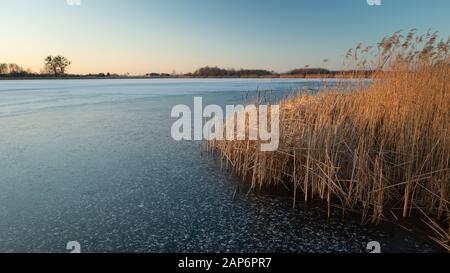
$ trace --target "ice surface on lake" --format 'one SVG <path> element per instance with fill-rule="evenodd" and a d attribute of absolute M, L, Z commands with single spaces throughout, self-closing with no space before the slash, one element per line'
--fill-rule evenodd
<path fill-rule="evenodd" d="M 270 90 L 277 91 L 287 91 L 314 86 L 315 81 L 290 79 L 228 79 L 224 80 L 218 79 L 156 79 L 146 80 L 48 80 L 26 81 L 0 81 L 0 116 L 20 114 L 33 112 L 49 108 L 102 103 L 110 103 L 143 99 L 159 96 L 171 96 L 176 95 L 231 91 L 249 91 L 253 92 L 257 90 L 266 91 Z"/>
<path fill-rule="evenodd" d="M 272 90 L 279 96 L 298 88 L 314 88 L 317 82 L 301 80 L 92 80 L 68 81 L 0 81 L 0 252 L 67 252 L 66 246 L 69 241 L 78 241 L 85 252 L 334 252 L 363 252 L 370 241 L 381 241 L 384 251 L 431 251 L 429 247 L 409 235 L 395 229 L 382 229 L 360 226 L 357 221 L 341 222 L 339 211 L 332 220 L 326 219 L 326 211 L 320 206 L 293 210 L 291 197 L 278 197 L 241 193 L 232 198 L 239 182 L 228 173 L 221 170 L 219 163 L 204 153 L 199 144 L 191 142 L 174 142 L 170 136 L 171 121 L 170 113 L 173 106 L 179 104 L 192 104 L 194 95 L 202 95 L 205 104 L 215 103 L 220 105 L 240 103 L 247 95 L 247 91 Z"/>

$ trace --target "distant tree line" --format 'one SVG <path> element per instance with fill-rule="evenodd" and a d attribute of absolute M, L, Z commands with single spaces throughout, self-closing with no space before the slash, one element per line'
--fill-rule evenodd
<path fill-rule="evenodd" d="M 283 73 L 277 73 L 262 69 L 222 69 L 224 68 L 206 66 L 199 69 L 192 73 L 183 74 L 177 75 L 175 72 L 171 74 L 165 73 L 151 73 L 141 76 L 131 76 L 127 73 L 126 75 L 122 75 L 107 73 L 81 75 L 67 74 L 67 68 L 71 65 L 71 61 L 63 56 L 59 55 L 57 56 L 49 56 L 45 58 L 44 67 L 40 73 L 34 73 L 29 69 L 25 70 L 20 66 L 14 63 L 0 63 L 0 77 L 5 78 L 50 78 L 54 77 L 75 78 L 165 78 L 177 78 L 181 77 L 190 78 L 321 78 L 344 77 L 369 77 L 373 71 L 334 71 L 321 68 L 310 68 L 308 67 L 296 69 Z"/>
<path fill-rule="evenodd" d="M 25 70 L 20 66 L 14 63 L 0 63 L 0 76 L 5 77 L 11 78 L 22 77 L 47 77 L 50 75 L 56 77 L 65 75 L 67 69 L 71 63 L 66 57 L 60 55 L 56 56 L 49 56 L 45 58 L 44 69 L 39 73 L 34 73 L 29 69 Z"/>
<path fill-rule="evenodd" d="M 87 79 L 110 78 L 141 78 L 144 76 L 136 77 L 131 76 L 127 73 L 126 75 L 120 75 L 107 72 L 108 73 L 89 74 L 83 75 L 71 74 L 67 74 L 67 68 L 71 65 L 71 61 L 67 58 L 58 54 L 57 56 L 49 56 L 44 59 L 44 66 L 39 73 L 32 72 L 30 69 L 25 70 L 20 66 L 14 63 L 4 63 L 0 62 L 0 78 L 5 79 L 48 79 L 57 77 L 61 77 L 71 79 Z"/>
<path fill-rule="evenodd" d="M 145 75 L 147 76 L 145 77 L 156 78 L 171 78 L 175 76 L 167 73 L 150 73 Z"/>
<path fill-rule="evenodd" d="M 313 75 L 322 74 L 329 74 L 333 72 L 331 71 L 326 69 L 320 68 L 298 68 L 300 69 L 295 69 L 290 71 L 284 74 L 293 75 L 300 75 L 304 74 L 306 75 L 310 75 L 315 74 Z"/>
<path fill-rule="evenodd" d="M 316 78 L 325 77 L 323 78 L 340 77 L 348 77 L 353 76 L 368 77 L 374 71 L 351 71 L 347 70 L 343 71 L 339 70 L 330 70 L 322 68 L 304 68 L 294 69 L 284 73 L 276 73 L 272 71 L 257 69 L 242 69 L 238 70 L 232 69 L 225 69 L 217 67 L 211 67 L 207 66 L 197 70 L 193 73 L 184 74 L 183 77 L 204 78 L 266 78 L 305 78 L 309 77 Z"/>
<path fill-rule="evenodd" d="M 0 75 L 5 75 L 18 76 L 32 74 L 30 70 L 26 70 L 24 69 L 20 66 L 14 63 L 0 63 Z"/>
<path fill-rule="evenodd" d="M 199 77 L 211 78 L 212 77 L 223 77 L 221 78 L 230 77 L 260 77 L 273 75 L 275 73 L 270 71 L 258 69 L 243 69 L 239 70 L 231 69 L 224 69 L 217 67 L 211 67 L 207 66 L 199 69 L 191 74 L 186 74 L 186 76 Z"/>
<path fill-rule="evenodd" d="M 295 69 L 283 74 L 280 74 L 281 77 L 309 78 L 332 78 L 345 77 L 347 78 L 352 77 L 367 78 L 371 76 L 375 71 L 369 70 L 329 70 L 321 68 L 302 68 L 298 69 Z"/>

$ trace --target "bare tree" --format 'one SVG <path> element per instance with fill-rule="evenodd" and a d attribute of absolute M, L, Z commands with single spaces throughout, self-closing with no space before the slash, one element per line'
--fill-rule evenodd
<path fill-rule="evenodd" d="M 14 63 L 10 63 L 8 66 L 8 69 L 10 74 L 19 73 L 23 72 L 23 68 L 18 65 Z"/>
<path fill-rule="evenodd" d="M 0 74 L 8 74 L 8 64 L 6 63 L 0 63 Z"/>
<path fill-rule="evenodd" d="M 71 63 L 66 57 L 59 55 L 57 56 L 49 56 L 45 58 L 45 67 L 48 72 L 54 74 L 55 77 L 59 75 L 64 75 L 68 66 L 70 66 Z"/>

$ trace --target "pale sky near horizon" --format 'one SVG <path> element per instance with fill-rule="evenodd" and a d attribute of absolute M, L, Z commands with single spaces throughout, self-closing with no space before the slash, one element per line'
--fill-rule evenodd
<path fill-rule="evenodd" d="M 66 0 L 0 0 L 0 62 L 15 63 L 38 72 L 43 66 L 44 56 L 61 54 L 69 58 L 73 63 L 69 70 L 70 73 L 121 73 L 142 74 L 152 72 L 190 72 L 207 65 L 228 68 L 259 68 L 282 72 L 307 65 L 316 67 L 339 68 L 346 50 L 361 42 L 371 44 L 400 29 L 418 28 L 422 32 L 432 29 L 440 32 L 441 37 L 447 39 L 450 33 L 450 0 L 382 0 L 382 6 L 369 6 L 365 0 L 81 0 L 81 6 L 69 6 Z M 323 65 L 322 59 L 330 59 L 328 65 Z"/>

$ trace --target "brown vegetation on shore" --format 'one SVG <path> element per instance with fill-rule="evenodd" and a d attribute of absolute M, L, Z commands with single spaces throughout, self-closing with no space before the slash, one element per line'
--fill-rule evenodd
<path fill-rule="evenodd" d="M 344 211 L 359 211 L 364 219 L 376 223 L 388 218 L 407 218 L 418 214 L 430 228 L 430 237 L 450 252 L 450 76 L 449 41 L 439 41 L 436 32 L 418 36 L 413 29 L 405 34 L 398 32 L 386 38 L 375 46 L 364 47 L 360 45 L 348 52 L 347 59 L 356 70 L 366 69 L 379 72 L 371 74 L 372 83 L 368 86 L 361 80 L 339 82 L 335 87 L 323 87 L 318 95 L 301 94 L 280 102 L 280 146 L 278 152 L 260 152 L 260 143 L 253 141 L 211 141 L 207 143 L 208 149 L 220 155 L 233 172 L 249 183 L 253 189 L 269 187 L 287 187 L 293 190 L 294 205 L 301 199 L 306 202 L 316 199 L 327 200 L 329 211 L 338 205 Z"/>

